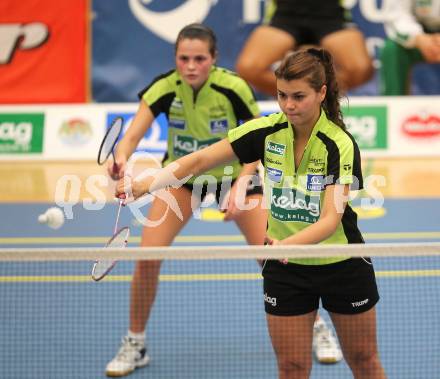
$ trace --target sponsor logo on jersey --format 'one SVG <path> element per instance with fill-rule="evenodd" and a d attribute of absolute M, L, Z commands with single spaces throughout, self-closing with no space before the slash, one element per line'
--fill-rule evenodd
<path fill-rule="evenodd" d="M 324 175 L 319 175 L 307 174 L 307 178 L 306 187 L 308 191 L 321 191 L 324 189 L 325 185 L 325 179 Z"/>
<path fill-rule="evenodd" d="M 214 120 L 210 121 L 210 127 L 211 133 L 215 134 L 226 133 L 228 130 L 228 123 L 227 119 L 222 119 L 218 120 Z"/>
<path fill-rule="evenodd" d="M 280 184 L 283 173 L 283 171 L 275 168 L 269 167 L 267 167 L 266 170 L 267 177 L 272 181 Z"/>
<path fill-rule="evenodd" d="M 324 166 L 325 164 L 325 162 L 323 158 L 319 158 L 311 157 L 309 160 L 310 163 L 316 166 Z"/>
<path fill-rule="evenodd" d="M 219 138 L 215 138 L 207 140 L 198 140 L 188 136 L 175 135 L 173 139 L 173 151 L 176 156 L 183 156 L 196 151 L 200 150 L 213 144 L 219 141 Z"/>
<path fill-rule="evenodd" d="M 323 174 L 324 172 L 324 167 L 315 168 L 313 167 L 309 167 L 308 169 L 308 173 L 309 172 L 313 174 Z"/>
<path fill-rule="evenodd" d="M 183 104 L 181 100 L 180 99 L 176 97 L 175 99 L 174 97 L 172 104 L 171 103 L 171 108 L 175 108 L 179 109 L 179 110 L 183 108 Z"/>
<path fill-rule="evenodd" d="M 276 159 L 273 159 L 269 157 L 267 157 L 266 160 L 267 163 L 270 163 L 276 165 L 282 165 L 282 162 Z"/>
<path fill-rule="evenodd" d="M 175 128 L 180 130 L 184 130 L 186 125 L 185 120 L 174 119 L 170 119 L 169 122 L 169 127 L 171 128 Z"/>
<path fill-rule="evenodd" d="M 266 148 L 266 150 L 267 152 L 281 156 L 283 156 L 285 153 L 285 145 L 276 143 L 269 141 L 268 142 Z"/>
<path fill-rule="evenodd" d="M 343 165 L 344 170 L 347 171 L 351 171 L 352 167 L 353 166 L 349 163 L 347 163 Z"/>
<path fill-rule="evenodd" d="M 285 221 L 313 223 L 319 219 L 320 213 L 320 200 L 319 196 L 310 196 L 291 188 L 272 188 L 270 203 L 272 217 L 278 220 Z"/>

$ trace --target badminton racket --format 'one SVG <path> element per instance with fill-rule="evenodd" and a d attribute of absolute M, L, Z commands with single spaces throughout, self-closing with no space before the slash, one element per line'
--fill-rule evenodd
<path fill-rule="evenodd" d="M 107 131 L 102 141 L 99 149 L 97 161 L 99 165 L 103 165 L 108 159 L 111 154 L 113 157 L 113 172 L 117 172 L 117 166 L 115 160 L 114 149 L 122 132 L 123 124 L 123 117 L 116 117 Z M 125 196 L 120 196 L 118 200 L 119 202 L 117 212 L 117 214 L 112 236 L 105 245 L 105 248 L 122 248 L 127 245 L 130 232 L 129 227 L 124 227 L 118 230 L 118 226 L 121 209 L 124 202 Z M 114 267 L 118 261 L 110 260 L 98 260 L 94 262 L 92 270 L 92 279 L 98 281 L 105 277 Z"/>

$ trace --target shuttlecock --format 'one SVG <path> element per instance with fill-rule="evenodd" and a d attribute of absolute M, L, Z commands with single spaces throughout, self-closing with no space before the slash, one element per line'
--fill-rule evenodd
<path fill-rule="evenodd" d="M 50 228 L 55 229 L 59 229 L 64 223 L 64 214 L 62 210 L 60 208 L 56 207 L 52 207 L 48 209 L 47 209 L 45 213 L 41 214 L 38 218 L 38 222 L 43 224 L 47 224 Z"/>

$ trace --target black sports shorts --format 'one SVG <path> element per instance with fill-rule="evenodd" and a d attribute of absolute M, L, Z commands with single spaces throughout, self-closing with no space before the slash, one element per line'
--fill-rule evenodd
<path fill-rule="evenodd" d="M 290 263 L 284 264 L 276 260 L 268 260 L 262 272 L 264 279 L 264 297 L 266 313 L 281 316 L 290 316 L 306 314 L 319 308 L 319 301 L 321 300 L 323 308 L 330 312 L 345 314 L 355 314 L 362 313 L 370 309 L 378 302 L 379 298 L 373 267 L 369 258 L 351 258 L 337 263 L 322 265 L 305 265 Z"/>
<path fill-rule="evenodd" d="M 215 187 L 211 189 L 209 185 L 205 183 L 201 185 L 194 184 L 188 183 L 183 184 L 182 186 L 188 189 L 194 195 L 200 196 L 201 203 L 209 193 L 215 193 L 215 197 L 218 204 L 222 204 L 225 195 L 227 194 L 228 190 L 224 190 L 223 188 L 230 189 L 235 182 L 235 178 L 232 181 L 228 182 L 219 183 L 210 186 Z M 246 191 L 246 197 L 255 194 L 263 194 L 263 189 L 260 176 L 256 173 L 254 179 L 249 181 Z"/>
<path fill-rule="evenodd" d="M 327 9 L 322 9 L 321 12 L 317 12 L 317 7 L 313 8 L 311 2 L 308 6 L 308 1 L 302 0 L 301 7 L 293 6 L 295 4 L 290 4 L 287 6 L 280 4 L 275 11 L 268 24 L 268 25 L 284 31 L 291 35 L 295 40 L 298 45 L 310 44 L 319 45 L 322 39 L 329 34 L 351 27 L 355 27 L 347 13 L 343 8 L 337 5 L 328 7 Z"/>

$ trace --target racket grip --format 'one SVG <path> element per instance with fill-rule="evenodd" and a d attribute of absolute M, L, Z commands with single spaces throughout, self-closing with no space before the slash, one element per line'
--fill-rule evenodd
<path fill-rule="evenodd" d="M 118 172 L 118 166 L 116 162 L 114 160 L 112 168 L 113 175 L 114 174 L 116 175 Z"/>

